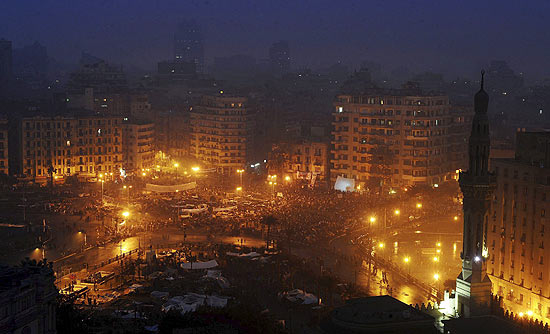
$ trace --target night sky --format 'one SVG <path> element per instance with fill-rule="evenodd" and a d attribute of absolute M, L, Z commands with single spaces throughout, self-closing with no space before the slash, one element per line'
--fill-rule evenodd
<path fill-rule="evenodd" d="M 523 72 L 527 78 L 540 79 L 550 76 L 548 61 L 550 57 L 550 1 L 544 0 L 512 1 L 430 0 L 393 1 L 263 0 L 57 0 L 2 0 L 0 4 L 0 38 L 12 40 L 15 48 L 37 41 L 47 46 L 49 54 L 62 62 L 76 63 L 82 50 L 111 61 L 148 69 L 154 68 L 157 61 L 172 58 L 172 35 L 179 20 L 195 19 L 204 30 L 206 58 L 208 63 L 216 56 L 236 54 L 251 54 L 259 59 L 266 58 L 269 45 L 276 40 L 285 39 L 290 41 L 294 67 L 319 67 L 341 61 L 355 67 L 363 60 L 379 62 L 387 71 L 404 64 L 414 71 L 427 70 L 445 72 L 447 77 L 459 74 L 470 76 L 492 59 L 506 59 L 517 72 Z"/>

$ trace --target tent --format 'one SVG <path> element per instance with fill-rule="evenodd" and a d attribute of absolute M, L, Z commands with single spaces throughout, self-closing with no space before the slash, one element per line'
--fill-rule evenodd
<path fill-rule="evenodd" d="M 181 267 L 184 269 L 194 269 L 192 270 L 199 269 L 209 269 L 214 268 L 218 266 L 218 264 L 216 260 L 210 260 L 212 261 L 202 262 L 185 262 L 181 263 Z"/>
<path fill-rule="evenodd" d="M 355 190 L 355 179 L 345 178 L 341 176 L 338 176 L 335 182 L 334 189 L 337 190 L 347 192 L 349 191 L 352 192 Z"/>
<path fill-rule="evenodd" d="M 190 183 L 175 185 L 164 185 L 146 184 L 146 191 L 161 193 L 169 193 L 183 191 L 193 189 L 196 187 L 196 182 L 190 182 Z"/>

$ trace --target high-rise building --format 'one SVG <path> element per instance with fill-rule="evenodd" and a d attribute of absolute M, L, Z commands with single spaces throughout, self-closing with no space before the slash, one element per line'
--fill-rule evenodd
<path fill-rule="evenodd" d="M 83 53 L 80 62 L 80 66 L 78 70 L 70 74 L 69 82 L 67 83 L 67 87 L 70 93 L 82 94 L 88 88 L 93 88 L 94 93 L 113 93 L 123 91 L 127 88 L 127 82 L 125 74 L 121 66 L 113 65 L 108 63 L 104 60 L 85 53 Z"/>
<path fill-rule="evenodd" d="M 289 45 L 287 41 L 279 41 L 271 45 L 269 49 L 269 57 L 271 69 L 273 73 L 280 74 L 288 73 L 290 70 L 290 65 L 291 61 Z"/>
<path fill-rule="evenodd" d="M 0 174 L 4 174 L 8 175 L 9 173 L 8 148 L 8 118 L 0 118 Z"/>
<path fill-rule="evenodd" d="M 4 82 L 11 78 L 12 72 L 12 42 L 4 39 L 0 39 L 0 82 Z"/>
<path fill-rule="evenodd" d="M 469 162 L 468 170 L 460 173 L 459 183 L 463 194 L 463 212 L 464 220 L 462 262 L 462 270 L 456 281 L 456 307 L 459 314 L 465 317 L 489 313 L 492 296 L 491 291 L 492 284 L 487 274 L 487 260 L 488 255 L 487 242 L 487 232 L 491 199 L 495 188 L 495 176 L 489 172 L 489 160 L 490 142 L 488 108 L 489 97 L 483 88 L 483 73 L 482 71 L 481 89 L 475 94 L 474 105 L 475 113 L 472 124 L 468 147 Z"/>
<path fill-rule="evenodd" d="M 469 110 L 464 108 L 453 108 L 450 104 L 447 96 L 422 94 L 417 88 L 406 87 L 398 90 L 369 89 L 363 94 L 338 96 L 334 104 L 330 174 L 332 183 L 339 176 L 355 179 L 357 183 L 370 187 L 385 186 L 409 186 L 419 184 L 434 185 L 455 178 L 457 169 L 464 168 L 467 144 L 464 140 L 466 134 L 464 125 L 469 119 Z"/>
<path fill-rule="evenodd" d="M 122 125 L 123 139 L 122 137 L 123 163 L 124 169 L 128 171 L 136 171 L 134 170 L 149 168 L 153 166 L 155 153 L 154 146 L 154 140 L 155 124 L 152 122 L 134 119 L 130 120 L 125 118 Z"/>
<path fill-rule="evenodd" d="M 244 167 L 247 161 L 251 147 L 251 139 L 253 134 L 254 124 L 251 112 L 247 104 L 247 99 L 243 97 L 232 97 L 224 95 L 220 92 L 219 96 L 204 96 L 199 104 L 190 111 L 191 136 L 190 141 L 190 154 L 210 167 L 215 168 L 222 173 L 231 173 Z"/>
<path fill-rule="evenodd" d="M 550 322 L 550 234 L 547 227 L 550 223 L 550 132 L 517 132 L 515 158 L 498 158 L 491 161 L 498 181 L 492 204 L 492 211 L 486 226 L 487 239 L 489 250 L 489 257 L 487 269 L 493 284 L 493 293 L 503 297 L 505 308 L 516 313 L 533 311 L 533 317 L 544 322 Z"/>
<path fill-rule="evenodd" d="M 174 36 L 174 59 L 177 61 L 189 62 L 195 64 L 196 72 L 202 73 L 204 69 L 204 50 L 202 34 L 198 25 L 194 22 L 184 21 L 179 24 Z"/>
<path fill-rule="evenodd" d="M 36 180 L 45 180 L 49 177 L 60 178 L 65 176 L 78 175 L 85 177 L 95 176 L 102 174 L 116 176 L 122 166 L 122 117 L 101 115 L 96 113 L 87 113 L 83 111 L 69 116 L 61 116 L 47 117 L 43 116 L 25 117 L 20 121 L 21 150 L 20 172 Z"/>

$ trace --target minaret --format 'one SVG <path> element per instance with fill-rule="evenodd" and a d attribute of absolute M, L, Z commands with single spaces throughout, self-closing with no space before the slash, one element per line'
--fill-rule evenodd
<path fill-rule="evenodd" d="M 490 202 L 495 186 L 495 177 L 488 170 L 490 143 L 488 114 L 487 116 L 489 97 L 484 90 L 484 71 L 481 71 L 481 87 L 475 96 L 474 105 L 475 113 L 472 124 L 472 128 L 469 140 L 469 167 L 468 171 L 460 173 L 459 183 L 463 194 L 463 214 L 464 218 L 462 262 L 462 271 L 457 278 L 456 287 L 458 312 L 462 316 L 468 317 L 472 315 L 481 314 L 488 312 L 491 299 L 491 282 L 486 272 L 486 262 L 488 255 L 486 241 Z"/>

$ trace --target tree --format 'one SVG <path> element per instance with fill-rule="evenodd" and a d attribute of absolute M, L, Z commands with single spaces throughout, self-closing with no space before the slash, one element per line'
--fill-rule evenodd
<path fill-rule="evenodd" d="M 381 191 L 385 185 L 391 184 L 391 180 L 393 173 L 394 152 L 393 152 L 388 144 L 381 142 L 383 143 L 378 143 L 372 147 L 369 151 L 370 156 L 368 161 L 370 165 L 370 179 L 369 179 L 371 187 L 380 187 Z"/>
<path fill-rule="evenodd" d="M 266 226 L 267 226 L 266 245 L 266 249 L 269 249 L 270 239 L 270 232 L 271 226 L 277 225 L 278 224 L 278 220 L 275 216 L 271 215 L 267 215 L 262 218 L 261 223 Z"/>

